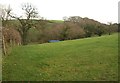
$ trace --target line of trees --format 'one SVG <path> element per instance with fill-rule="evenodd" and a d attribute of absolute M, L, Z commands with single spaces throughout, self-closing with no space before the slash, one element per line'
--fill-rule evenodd
<path fill-rule="evenodd" d="M 110 35 L 115 32 L 119 32 L 118 25 L 117 23 L 113 24 L 109 22 L 109 24 L 104 24 L 99 22 L 92 19 L 87 18 L 83 18 L 79 16 L 63 17 L 63 21 L 61 22 L 51 22 L 50 20 L 46 20 L 42 17 L 41 19 L 39 16 L 37 9 L 31 4 L 25 3 L 27 4 L 22 5 L 22 10 L 23 10 L 25 14 L 24 19 L 23 16 L 19 16 L 19 17 L 13 14 L 12 15 L 12 10 L 9 5 L 9 7 L 4 9 L 5 8 L 1 8 L 0 10 L 3 12 L 1 13 L 3 28 L 3 45 L 5 42 L 5 46 L 4 44 L 3 47 L 7 47 L 9 45 L 16 45 L 14 44 L 21 45 L 26 45 L 29 43 L 44 43 L 49 41 L 47 40 L 67 40 L 78 39 L 87 37 L 96 36 L 96 35 L 100 36 L 104 34 L 108 34 Z"/>
<path fill-rule="evenodd" d="M 103 24 L 94 20 L 87 18 L 82 18 L 78 16 L 73 16 L 71 17 L 66 18 L 68 19 L 63 19 L 65 20 L 61 23 L 50 22 L 46 20 L 46 22 L 44 19 L 44 27 L 40 27 L 41 25 L 40 21 L 39 20 L 37 24 L 36 25 L 37 29 L 33 28 L 31 28 L 28 34 L 29 34 L 28 41 L 30 43 L 35 42 L 40 43 L 44 43 L 49 41 L 47 40 L 68 40 L 77 39 L 89 37 L 94 36 L 102 36 L 104 34 L 108 34 L 110 35 L 115 32 L 118 32 L 118 24 L 114 23 L 116 24 Z M 78 19 L 79 17 L 79 21 Z"/>
<path fill-rule="evenodd" d="M 26 3 L 28 4 L 24 4 L 22 7 L 22 10 L 26 12 L 25 13 L 26 18 L 24 19 L 23 20 L 22 16 L 18 17 L 12 14 L 11 15 L 12 8 L 11 10 L 10 6 L 7 8 L 3 8 L 1 4 L 1 8 L 0 6 L 1 13 L 1 17 L 3 26 L 2 30 L 3 28 L 2 32 L 3 30 L 3 36 L 2 38 L 3 42 L 2 40 L 3 44 L 3 49 L 4 47 L 3 52 L 5 55 L 7 51 L 7 47 L 11 46 L 11 43 L 12 45 L 14 41 L 14 44 L 22 43 L 20 44 L 25 45 L 27 44 L 26 38 L 27 40 L 27 36 L 29 29 L 34 27 L 35 23 L 33 22 L 34 20 L 32 19 L 36 18 L 38 13 L 37 14 L 37 9 L 30 4 Z M 19 25 L 18 26 L 14 26 L 12 27 L 9 21 L 12 19 L 10 18 L 13 18 L 17 21 L 19 21 Z M 19 40 L 22 40 L 18 42 L 15 42 Z M 17 27 L 18 28 L 13 28 L 13 27 Z"/>

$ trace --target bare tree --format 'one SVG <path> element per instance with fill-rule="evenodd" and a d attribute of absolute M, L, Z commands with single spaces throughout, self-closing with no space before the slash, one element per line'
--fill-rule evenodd
<path fill-rule="evenodd" d="M 64 22 L 68 21 L 68 17 L 64 16 L 63 18 Z"/>
<path fill-rule="evenodd" d="M 68 21 L 75 23 L 80 23 L 80 22 L 82 18 L 78 16 L 72 16 L 68 18 Z"/>
<path fill-rule="evenodd" d="M 19 32 L 21 36 L 22 40 L 22 45 L 26 45 L 27 43 L 27 34 L 30 28 L 34 27 L 35 23 L 34 19 L 35 21 L 35 17 L 36 19 L 38 17 L 38 13 L 36 8 L 33 6 L 32 5 L 32 4 L 27 3 L 22 5 L 22 10 L 25 11 L 25 17 L 27 17 L 23 19 L 20 15 L 20 17 L 14 16 L 10 13 L 9 15 L 13 18 L 17 19 L 20 23 L 20 25 L 18 29 Z"/>
<path fill-rule="evenodd" d="M 6 9 L 5 6 L 1 5 L 0 9 L 1 13 L 0 15 L 1 15 L 2 24 L 5 28 L 6 23 L 10 18 L 10 16 L 9 15 L 12 10 L 10 7 L 10 4 Z"/>
<path fill-rule="evenodd" d="M 3 28 L 4 30 L 3 25 L 5 27 L 7 23 L 7 22 L 9 19 L 9 14 L 11 11 L 11 9 L 9 5 L 7 8 L 4 8 L 6 7 L 0 4 L 0 19 L 2 22 L 1 29 L 0 27 L 1 30 L 0 31 L 1 35 L 2 39 L 1 37 L 2 41 L 2 45 L 3 51 L 2 49 L 4 55 L 5 54 L 6 56 L 8 48 L 7 47 L 7 42 L 5 40 L 5 36 L 6 35 L 2 34 Z"/>

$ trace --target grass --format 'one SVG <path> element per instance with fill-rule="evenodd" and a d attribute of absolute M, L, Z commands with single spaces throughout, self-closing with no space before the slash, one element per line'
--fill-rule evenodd
<path fill-rule="evenodd" d="M 73 81 L 81 81 L 102 80 L 106 80 L 113 81 L 118 79 L 118 38 L 117 34 L 112 34 L 114 35 L 107 35 L 99 37 L 87 38 L 83 39 L 71 40 L 60 42 L 54 43 L 50 43 L 34 45 L 22 46 L 14 48 L 12 52 L 9 56 L 5 57 L 3 57 L 3 80 L 10 81 L 8 80 L 17 81 L 38 81 L 43 80 L 56 81 L 60 81 L 60 80 L 64 81 L 68 80 Z"/>
<path fill-rule="evenodd" d="M 63 23 L 65 21 L 61 20 L 49 20 L 49 22 L 56 23 Z"/>
<path fill-rule="evenodd" d="M 0 48 L 0 82 L 2 80 L 2 48 Z M 1 43 L 0 43 L 0 46 L 1 46 Z M 0 41 L 1 42 L 1 41 Z"/>

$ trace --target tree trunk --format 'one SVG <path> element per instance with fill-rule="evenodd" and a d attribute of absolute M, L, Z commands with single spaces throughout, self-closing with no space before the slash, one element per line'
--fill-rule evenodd
<path fill-rule="evenodd" d="M 22 35 L 21 34 L 22 40 L 22 45 L 27 45 L 28 41 L 27 43 L 27 31 L 24 31 Z"/>
<path fill-rule="evenodd" d="M 4 55 L 8 54 L 7 53 L 5 40 L 3 35 L 2 37 L 2 46 Z"/>

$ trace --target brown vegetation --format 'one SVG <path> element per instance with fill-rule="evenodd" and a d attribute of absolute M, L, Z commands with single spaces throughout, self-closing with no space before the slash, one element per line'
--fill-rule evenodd
<path fill-rule="evenodd" d="M 24 4 L 22 8 L 25 12 L 26 18 L 23 19 L 23 18 L 15 16 L 11 14 L 11 10 L 10 6 L 8 9 L 3 9 L 2 15 L 3 31 L 3 48 L 7 48 L 9 44 L 9 46 L 20 45 L 20 44 L 25 45 L 29 43 L 44 43 L 49 41 L 50 40 L 67 40 L 78 39 L 86 37 L 97 36 L 95 35 L 101 36 L 104 34 L 109 34 L 109 35 L 115 32 L 118 32 L 118 25 L 116 22 L 115 24 L 109 23 L 108 25 L 106 24 L 101 23 L 92 19 L 87 18 L 83 18 L 78 16 L 64 17 L 63 20 L 65 21 L 61 22 L 55 22 L 47 20 L 43 19 L 45 18 L 39 19 L 34 19 L 38 17 L 37 13 L 36 8 L 35 8 L 30 4 Z M 8 18 L 13 18 L 17 20 L 12 20 Z"/>

